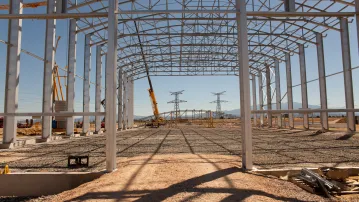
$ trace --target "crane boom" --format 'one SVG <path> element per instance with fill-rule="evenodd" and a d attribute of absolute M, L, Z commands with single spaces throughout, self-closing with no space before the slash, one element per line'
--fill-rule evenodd
<path fill-rule="evenodd" d="M 159 112 L 156 99 L 153 88 L 149 73 L 149 69 L 147 64 L 142 45 L 141 38 L 140 38 L 138 29 L 136 21 L 134 21 L 135 28 L 137 33 L 137 37 L 139 42 L 142 58 L 145 66 L 147 77 L 149 84 L 150 88 L 148 90 L 151 101 L 152 109 L 153 109 L 153 113 L 155 117 L 156 121 L 159 121 L 160 117 L 159 116 Z"/>

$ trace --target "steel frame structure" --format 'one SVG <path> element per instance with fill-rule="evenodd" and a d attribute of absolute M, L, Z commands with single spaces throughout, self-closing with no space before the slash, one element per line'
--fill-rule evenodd
<path fill-rule="evenodd" d="M 21 0 L 9 0 L 9 5 L 0 7 L 9 11 L 5 14 L 0 14 L 0 19 L 9 19 L 5 90 L 5 109 L 1 116 L 5 116 L 3 148 L 16 142 L 16 117 L 26 114 L 17 112 L 18 96 L 18 83 L 20 63 L 22 19 L 31 19 L 46 20 L 45 58 L 44 63 L 43 108 L 41 113 L 25 113 L 29 115 L 39 115 L 43 117 L 43 139 L 51 138 L 51 116 L 67 116 L 67 134 L 71 135 L 73 131 L 73 116 L 106 116 L 106 141 L 107 171 L 116 170 L 116 101 L 117 81 L 125 86 L 119 88 L 119 112 L 126 114 L 120 121 L 128 120 L 128 110 L 122 109 L 124 104 L 133 109 L 133 81 L 146 77 L 145 62 L 149 65 L 150 76 L 240 76 L 242 156 L 243 169 L 252 169 L 252 148 L 250 84 L 250 74 L 252 78 L 252 91 L 257 92 L 255 84 L 258 76 L 259 96 L 259 111 L 254 108 L 253 112 L 260 114 L 260 124 L 264 124 L 263 113 L 267 113 L 268 120 L 275 114 L 289 113 L 289 125 L 294 128 L 293 113 L 304 113 L 303 127 L 308 128 L 306 113 L 316 111 L 321 113 L 321 123 L 324 130 L 328 129 L 328 112 L 335 111 L 347 112 L 348 122 L 347 127 L 349 132 L 355 132 L 354 113 L 359 110 L 354 108 L 352 73 L 348 27 L 348 18 L 357 18 L 357 27 L 359 31 L 359 0 L 312 1 L 306 0 L 214 0 L 209 1 L 199 0 L 158 0 L 152 1 L 106 0 L 49 0 L 36 6 L 46 6 L 46 13 L 30 14 L 22 14 L 23 9 L 31 7 Z M 102 76 L 96 77 L 96 112 L 88 112 L 88 98 L 89 75 L 88 53 L 85 58 L 84 81 L 84 112 L 74 112 L 74 89 L 77 33 L 87 35 L 87 47 L 97 46 L 96 59 L 106 54 L 106 111 L 101 113 L 99 107 L 100 85 L 98 81 Z M 56 31 L 56 19 L 71 19 L 69 30 L 69 38 L 67 98 L 67 113 L 52 113 L 51 108 L 52 70 L 54 63 L 54 38 Z M 323 39 L 327 31 L 341 32 L 341 40 L 346 109 L 328 109 L 327 102 Z M 310 45 L 317 46 L 319 81 L 321 109 L 308 109 L 305 60 L 305 48 Z M 301 110 L 293 110 L 293 102 L 291 74 L 291 57 L 295 54 L 300 54 L 302 106 Z M 286 63 L 288 110 L 281 110 L 280 74 L 279 63 Z M 276 93 L 276 110 L 271 110 L 273 93 Z M 256 93 L 252 93 L 254 99 L 252 103 L 256 105 Z M 264 98 L 267 102 L 267 110 L 264 110 Z M 135 31 L 135 21 L 140 31 Z M 101 66 L 98 61 L 96 69 Z M 131 101 L 126 99 L 132 96 Z"/>

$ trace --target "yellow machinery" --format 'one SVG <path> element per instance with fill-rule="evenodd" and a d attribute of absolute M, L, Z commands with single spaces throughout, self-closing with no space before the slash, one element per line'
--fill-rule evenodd
<path fill-rule="evenodd" d="M 143 49 L 140 36 L 139 35 L 138 27 L 137 26 L 136 21 L 134 21 L 135 28 L 137 33 L 137 37 L 139 42 L 142 58 L 145 66 L 147 76 L 150 88 L 148 90 L 151 101 L 154 117 L 154 118 L 149 125 L 150 126 L 155 127 L 159 127 L 159 126 L 164 124 L 165 123 L 163 118 L 161 117 L 160 116 L 158 108 L 156 99 L 153 88 L 149 73 L 149 69 L 147 64 Z"/>

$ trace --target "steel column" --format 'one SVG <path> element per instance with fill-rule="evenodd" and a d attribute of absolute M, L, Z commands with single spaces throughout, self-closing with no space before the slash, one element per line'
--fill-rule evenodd
<path fill-rule="evenodd" d="M 267 101 L 267 108 L 268 110 L 272 110 L 271 87 L 271 80 L 270 76 L 271 72 L 270 67 L 269 65 L 266 65 L 266 85 Z M 268 127 L 272 127 L 272 115 L 271 113 L 267 113 L 267 115 Z"/>
<path fill-rule="evenodd" d="M 123 73 L 123 104 L 122 102 L 123 106 L 123 128 L 121 129 L 125 130 L 127 129 L 128 123 L 127 124 L 128 118 L 127 119 L 128 113 L 128 86 L 127 77 L 127 73 Z"/>
<path fill-rule="evenodd" d="M 121 130 L 123 127 L 123 78 L 122 67 L 120 67 L 118 71 L 118 130 Z"/>
<path fill-rule="evenodd" d="M 260 110 L 263 110 L 263 85 L 262 74 L 259 70 L 258 72 L 258 76 L 259 90 L 259 106 Z M 264 124 L 264 114 L 260 114 L 260 126 L 261 128 Z"/>
<path fill-rule="evenodd" d="M 129 127 L 132 128 L 133 128 L 134 122 L 134 81 L 132 76 L 129 81 L 130 88 L 129 89 L 129 102 L 130 100 L 129 109 Z"/>
<path fill-rule="evenodd" d="M 67 110 L 69 112 L 74 112 L 75 84 L 76 61 L 76 56 L 77 34 L 77 21 L 76 19 L 72 19 L 70 20 L 69 31 L 69 35 L 68 56 L 68 62 L 67 83 L 67 92 L 66 90 Z M 73 116 L 66 118 L 66 135 L 70 136 L 74 135 L 74 120 Z"/>
<path fill-rule="evenodd" d="M 236 17 L 238 33 L 238 55 L 239 63 L 240 97 L 241 123 L 242 147 L 242 169 L 253 169 L 252 154 L 252 135 L 250 99 L 250 92 L 249 69 L 248 41 L 247 17 L 246 8 L 246 1 L 242 0 L 236 0 L 236 10 L 241 12 L 240 13 L 236 13 Z"/>
<path fill-rule="evenodd" d="M 281 97 L 280 80 L 280 76 L 279 61 L 277 60 L 275 60 L 275 77 L 276 95 L 276 109 L 279 110 L 281 109 Z M 277 117 L 278 122 L 277 124 L 278 128 L 281 128 L 282 126 L 282 116 L 280 113 Z"/>
<path fill-rule="evenodd" d="M 4 112 L 7 113 L 16 113 L 18 109 L 18 99 L 19 83 L 20 61 L 21 44 L 22 34 L 22 20 L 9 20 L 8 29 L 8 42 L 10 43 L 7 47 L 6 73 L 5 89 Z M 4 116 L 3 145 L 6 147 L 12 147 L 12 143 L 16 142 L 17 126 L 17 118 L 13 116 Z M 10 14 L 22 14 L 23 10 L 22 5 L 23 0 L 15 0 L 11 1 L 10 0 L 9 11 Z"/>
<path fill-rule="evenodd" d="M 118 23 L 117 14 L 115 14 L 118 10 L 118 0 L 108 1 L 108 44 L 107 48 L 106 69 L 106 114 L 105 118 L 106 136 L 106 169 L 109 173 L 116 169 L 116 107 L 116 93 L 117 81 L 116 77 L 117 63 L 117 45 L 118 27 Z"/>
<path fill-rule="evenodd" d="M 290 54 L 288 53 L 285 54 L 286 67 L 286 71 L 287 87 L 287 99 L 288 109 L 291 110 L 293 109 L 293 101 L 292 84 L 291 66 L 291 63 Z M 294 128 L 294 120 L 293 113 L 289 113 L 289 128 L 292 129 Z"/>
<path fill-rule="evenodd" d="M 252 75 L 252 100 L 253 110 L 257 110 L 257 104 L 256 89 L 256 76 L 254 75 Z M 257 126 L 257 114 L 253 114 L 253 118 L 254 126 Z"/>
<path fill-rule="evenodd" d="M 358 50 L 359 48 L 359 16 L 357 13 L 355 16 L 356 20 L 357 36 Z M 359 0 L 355 0 L 355 12 L 358 13 L 359 13 Z M 359 54 L 359 51 L 358 52 Z"/>
<path fill-rule="evenodd" d="M 48 113 L 53 111 L 53 70 L 54 66 L 55 48 L 55 42 L 56 19 L 47 19 L 46 22 L 45 46 L 44 67 L 43 90 L 43 96 L 42 113 Z M 52 133 L 52 116 L 44 116 L 42 119 L 42 138 L 47 139 L 51 137 Z M 47 0 L 47 14 L 54 14 L 55 10 L 55 0 Z"/>
<path fill-rule="evenodd" d="M 84 70 L 83 89 L 83 112 L 89 112 L 90 110 L 90 81 L 91 61 L 91 34 L 90 36 L 89 34 L 85 36 L 85 40 L 84 57 Z M 82 129 L 83 129 L 82 133 L 86 135 L 91 132 L 90 131 L 90 125 L 89 116 L 83 116 L 83 120 Z"/>
<path fill-rule="evenodd" d="M 305 56 L 305 52 L 304 45 L 302 44 L 298 44 L 299 52 L 300 73 L 301 79 L 301 90 L 302 104 L 302 108 L 307 109 L 308 107 L 308 103 L 307 86 L 306 69 Z M 309 129 L 309 125 L 308 114 L 303 114 L 303 125 L 304 129 Z"/>
<path fill-rule="evenodd" d="M 101 112 L 101 89 L 102 71 L 102 58 L 101 54 L 102 48 L 101 46 L 97 46 L 96 49 L 96 78 L 95 105 L 95 112 Z M 95 119 L 95 133 L 98 134 L 102 134 L 101 125 L 102 119 L 101 121 L 101 116 L 96 116 Z"/>
<path fill-rule="evenodd" d="M 319 83 L 320 93 L 320 97 L 321 109 L 327 109 L 327 96 L 326 83 L 325 64 L 324 55 L 323 38 L 321 33 L 316 33 L 317 51 L 318 69 Z M 328 112 L 321 112 L 320 114 L 322 130 L 329 130 L 328 116 Z"/>
<path fill-rule="evenodd" d="M 349 39 L 348 20 L 347 18 L 340 18 L 341 36 L 342 56 L 343 66 L 344 82 L 345 94 L 346 108 L 348 109 L 352 109 L 354 108 L 353 87 L 352 77 L 351 66 L 350 45 Z M 356 129 L 355 122 L 354 118 L 355 118 L 354 112 L 347 112 L 347 131 L 350 132 L 354 132 Z"/>

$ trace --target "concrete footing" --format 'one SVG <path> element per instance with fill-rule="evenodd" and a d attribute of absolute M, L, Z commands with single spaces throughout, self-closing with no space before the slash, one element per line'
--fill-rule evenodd
<path fill-rule="evenodd" d="M 36 139 L 36 143 L 40 143 L 51 142 L 51 141 L 63 139 L 62 137 L 58 136 L 51 136 L 53 137 L 45 138 L 40 138 Z"/>
<path fill-rule="evenodd" d="M 12 174 L 0 175 L 0 196 L 39 196 L 51 195 L 61 193 L 61 192 L 75 188 L 80 185 L 98 178 L 99 177 L 104 174 L 104 172 L 84 173 L 86 172 L 63 173 L 42 172 L 40 173 L 18 173 Z"/>
<path fill-rule="evenodd" d="M 22 139 L 18 140 L 14 143 L 6 143 L 0 144 L 0 149 L 11 149 L 17 147 L 21 147 L 26 145 L 38 143 L 37 142 L 35 138 L 30 138 L 32 139 Z"/>
<path fill-rule="evenodd" d="M 93 132 L 85 132 L 87 133 L 82 133 L 79 135 L 84 136 L 88 136 L 93 135 Z"/>
<path fill-rule="evenodd" d="M 95 131 L 94 134 L 99 134 L 97 135 L 103 134 L 103 131 L 101 130 L 99 131 Z"/>

